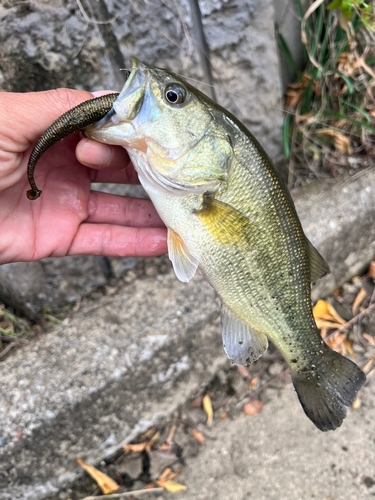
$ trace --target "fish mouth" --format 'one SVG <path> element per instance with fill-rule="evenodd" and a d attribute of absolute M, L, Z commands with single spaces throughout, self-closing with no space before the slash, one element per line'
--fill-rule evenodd
<path fill-rule="evenodd" d="M 110 144 L 116 144 L 125 145 L 126 137 L 134 134 L 134 126 L 131 122 L 135 119 L 141 110 L 144 99 L 148 81 L 148 68 L 135 57 L 131 57 L 129 75 L 123 88 L 117 99 L 113 102 L 113 107 L 100 121 L 85 129 L 85 135 L 92 139 Z"/>

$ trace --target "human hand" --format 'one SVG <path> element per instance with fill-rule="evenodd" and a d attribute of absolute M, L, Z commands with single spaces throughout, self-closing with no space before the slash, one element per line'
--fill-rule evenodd
<path fill-rule="evenodd" d="M 101 144 L 85 138 L 80 141 L 79 134 L 68 137 L 51 147 L 40 159 L 36 171 L 36 182 L 43 192 L 42 196 L 33 202 L 27 199 L 26 192 L 29 188 L 26 173 L 28 158 L 36 141 L 48 126 L 63 113 L 93 96 L 89 92 L 61 89 L 43 92 L 20 94 L 0 92 L 0 264 L 18 261 L 31 261 L 45 258 L 87 254 L 109 256 L 151 256 L 160 255 L 167 252 L 166 228 L 149 200 L 130 198 L 92 191 L 90 182 L 103 182 L 127 184 L 138 183 L 138 178 L 126 152 L 123 148 Z"/>

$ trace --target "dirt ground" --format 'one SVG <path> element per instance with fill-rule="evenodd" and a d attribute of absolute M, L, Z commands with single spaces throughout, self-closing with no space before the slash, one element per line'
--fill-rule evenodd
<path fill-rule="evenodd" d="M 334 432 L 321 433 L 306 417 L 298 401 L 286 366 L 279 353 L 272 348 L 257 362 L 249 368 L 228 367 L 220 371 L 204 393 L 190 401 L 159 429 L 152 429 L 125 450 L 121 450 L 107 461 L 100 464 L 99 469 L 122 486 L 115 494 L 117 498 L 171 498 L 202 500 L 221 499 L 293 500 L 310 499 L 334 500 L 365 499 L 375 498 L 375 348 L 374 335 L 375 331 L 374 280 L 368 274 L 353 280 L 320 305 L 327 319 L 318 321 L 322 333 L 333 348 L 354 359 L 367 373 L 367 382 L 342 426 Z M 101 491 L 93 479 L 85 473 L 73 487 L 52 498 L 76 500 L 101 495 Z M 329 327 L 330 322 L 341 329 L 335 331 Z M 129 492 L 121 497 L 119 491 Z M 145 488 L 158 488 L 141 492 Z"/>

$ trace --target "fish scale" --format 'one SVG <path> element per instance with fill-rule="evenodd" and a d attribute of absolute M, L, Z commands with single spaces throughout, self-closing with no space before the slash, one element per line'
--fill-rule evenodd
<path fill-rule="evenodd" d="M 90 104 L 85 117 L 85 102 L 79 110 L 83 128 L 92 123 L 84 132 L 87 136 L 104 143 L 125 146 L 143 185 L 168 229 L 168 251 L 177 277 L 182 281 L 190 281 L 199 267 L 217 292 L 222 302 L 222 332 L 224 348 L 232 362 L 238 365 L 247 364 L 259 358 L 267 347 L 269 338 L 280 351 L 291 369 L 292 381 L 305 413 L 321 431 L 335 430 L 346 416 L 346 406 L 351 406 L 366 377 L 354 363 L 331 350 L 321 339 L 312 314 L 310 281 L 326 274 L 329 270 L 323 259 L 304 234 L 289 193 L 267 155 L 251 133 L 232 115 L 173 73 L 145 65 L 132 57 L 130 74 L 124 87 L 109 113 L 97 123 L 90 119 Z M 51 143 L 44 140 L 51 136 L 49 128 L 37 145 L 38 149 L 30 163 L 29 176 L 33 197 L 40 194 L 33 179 L 33 167 L 40 151 L 44 151 Z M 65 136 L 66 127 L 59 120 L 50 127 L 57 140 Z"/>

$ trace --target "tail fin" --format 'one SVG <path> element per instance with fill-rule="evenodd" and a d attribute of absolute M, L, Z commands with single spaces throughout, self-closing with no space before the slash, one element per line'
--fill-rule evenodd
<path fill-rule="evenodd" d="M 292 380 L 299 399 L 305 413 L 318 429 L 323 431 L 334 430 L 341 425 L 346 415 L 346 406 L 352 405 L 359 390 L 366 380 L 366 376 L 358 367 L 355 363 L 335 352 L 330 349 L 326 351 L 323 362 L 317 366 L 315 370 L 307 373 L 299 372 L 292 372 Z"/>

